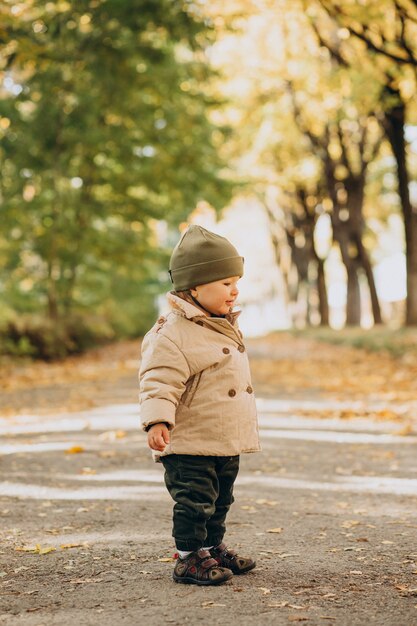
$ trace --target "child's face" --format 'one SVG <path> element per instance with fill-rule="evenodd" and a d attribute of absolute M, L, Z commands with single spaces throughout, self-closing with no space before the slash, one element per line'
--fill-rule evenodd
<path fill-rule="evenodd" d="M 224 315 L 228 313 L 232 307 L 239 293 L 237 286 L 240 277 L 236 276 L 205 284 L 200 285 L 191 290 L 191 294 L 195 298 L 209 311 L 215 315 Z"/>

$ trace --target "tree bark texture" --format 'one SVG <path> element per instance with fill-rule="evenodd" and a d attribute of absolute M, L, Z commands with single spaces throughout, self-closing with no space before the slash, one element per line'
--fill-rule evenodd
<path fill-rule="evenodd" d="M 417 208 L 412 206 L 409 190 L 409 175 L 407 166 L 405 133 L 406 111 L 406 104 L 400 100 L 398 95 L 397 104 L 385 112 L 384 119 L 384 126 L 394 154 L 397 169 L 398 189 L 404 221 L 406 248 L 407 288 L 406 311 L 406 318 L 405 322 L 407 326 L 417 326 Z M 388 94 L 392 97 L 392 93 Z"/>

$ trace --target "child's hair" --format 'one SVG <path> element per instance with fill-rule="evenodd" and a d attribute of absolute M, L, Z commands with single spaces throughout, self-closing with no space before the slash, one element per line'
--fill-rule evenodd
<path fill-rule="evenodd" d="M 187 289 L 185 290 L 181 290 L 172 292 L 175 294 L 175 295 L 184 300 L 193 304 L 194 302 L 191 295 L 191 289 Z"/>

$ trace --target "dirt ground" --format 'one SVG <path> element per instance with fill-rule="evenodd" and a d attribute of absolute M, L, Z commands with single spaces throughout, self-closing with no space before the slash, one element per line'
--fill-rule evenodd
<path fill-rule="evenodd" d="M 211 624 L 277 625 L 301 622 L 308 624 L 417 626 L 417 421 L 416 364 L 346 348 L 318 345 L 314 341 L 283 336 L 248 341 L 259 411 L 262 453 L 243 456 L 228 524 L 227 543 L 243 555 L 256 556 L 258 568 L 217 588 L 178 585 L 171 581 L 174 548 L 171 532 L 171 501 L 164 487 L 162 466 L 153 462 L 138 424 L 136 372 L 139 349 L 135 342 L 121 344 L 57 364 L 2 367 L 0 409 L 0 470 L 0 624 L 32 626 L 85 625 L 197 624 L 208 620 Z"/>

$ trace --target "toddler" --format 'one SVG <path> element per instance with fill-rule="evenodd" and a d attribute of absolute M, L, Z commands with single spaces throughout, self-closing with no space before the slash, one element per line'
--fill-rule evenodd
<path fill-rule="evenodd" d="M 255 400 L 250 378 L 249 363 L 237 320 L 240 313 L 232 311 L 238 292 L 237 283 L 243 272 L 243 259 L 228 240 L 197 225 L 191 225 L 182 236 L 171 256 L 169 272 L 174 289 L 167 295 L 171 312 L 159 319 L 143 339 L 142 360 L 139 374 L 142 429 L 148 432 L 148 445 L 153 451 L 154 460 L 164 464 L 166 486 L 175 503 L 173 511 L 173 536 L 179 553 L 172 577 L 176 582 L 203 585 L 222 584 L 235 574 L 244 574 L 256 566 L 255 560 L 238 555 L 223 542 L 226 515 L 233 501 L 233 486 L 238 472 L 240 453 L 260 451 Z"/>

